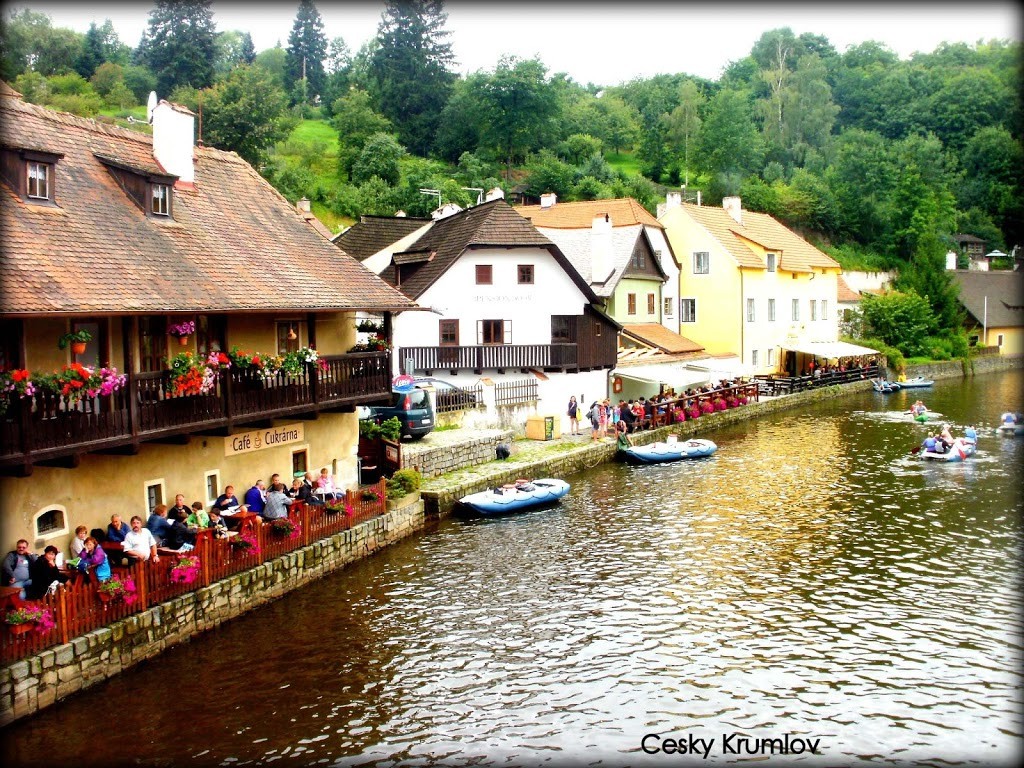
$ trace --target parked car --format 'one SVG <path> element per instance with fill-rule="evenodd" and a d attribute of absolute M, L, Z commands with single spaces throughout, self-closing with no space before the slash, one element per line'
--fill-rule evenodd
<path fill-rule="evenodd" d="M 387 406 L 372 406 L 368 408 L 368 416 L 379 424 L 392 417 L 397 417 L 401 425 L 401 436 L 417 440 L 432 431 L 436 423 L 435 416 L 428 393 L 417 387 L 404 387 L 392 392 L 392 404 Z"/>

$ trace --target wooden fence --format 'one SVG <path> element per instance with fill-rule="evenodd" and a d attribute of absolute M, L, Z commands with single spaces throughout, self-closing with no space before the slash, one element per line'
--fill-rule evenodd
<path fill-rule="evenodd" d="M 271 523 L 258 521 L 239 534 L 226 539 L 199 537 L 194 549 L 186 553 L 162 554 L 159 563 L 137 562 L 130 566 L 112 566 L 112 579 L 133 583 L 134 591 L 121 598 L 110 599 L 102 592 L 94 574 L 73 576 L 72 581 L 39 601 L 24 601 L 9 597 L 3 615 L 17 606 L 41 607 L 50 611 L 55 624 L 52 628 L 39 632 L 34 624 L 31 630 L 23 632 L 6 623 L 0 638 L 0 663 L 9 663 L 72 639 L 178 596 L 198 589 L 352 527 L 386 512 L 386 480 L 382 478 L 377 484 L 346 492 L 345 499 L 332 506 L 308 505 L 296 501 L 289 510 L 288 519 L 295 528 L 290 534 L 277 533 Z M 199 557 L 199 569 L 191 582 L 175 580 L 171 571 L 186 557 Z M 244 548 L 237 545 L 243 538 L 250 544 Z"/>

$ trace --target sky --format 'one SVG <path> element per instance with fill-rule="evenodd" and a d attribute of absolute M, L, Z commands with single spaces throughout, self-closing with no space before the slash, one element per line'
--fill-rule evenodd
<path fill-rule="evenodd" d="M 788 26 L 797 35 L 808 33 L 825 36 L 838 51 L 869 40 L 880 42 L 906 60 L 914 51 L 929 52 L 942 42 L 974 43 L 994 39 L 1021 40 L 1021 3 L 989 0 L 968 3 L 928 2 L 784 2 L 647 2 L 567 2 L 563 0 L 504 2 L 477 0 L 449 0 L 445 5 L 458 74 L 492 70 L 504 54 L 526 59 L 538 56 L 551 74 L 563 72 L 580 84 L 613 85 L 658 74 L 685 73 L 716 81 L 728 63 L 744 58 L 764 32 Z M 26 7 L 50 15 L 54 25 L 86 32 L 91 21 L 111 20 L 123 43 L 136 47 L 154 4 L 145 0 L 78 2 L 43 0 L 17 0 L 5 4 L 5 11 Z M 272 47 L 279 41 L 285 48 L 298 6 L 298 0 L 251 2 L 213 0 L 216 31 L 239 30 L 251 33 L 257 51 Z M 316 2 L 327 38 L 342 37 L 353 54 L 376 34 L 384 2 L 321 0 Z"/>

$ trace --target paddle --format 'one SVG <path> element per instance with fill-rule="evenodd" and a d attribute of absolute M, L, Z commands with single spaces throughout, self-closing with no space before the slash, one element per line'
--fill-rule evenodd
<path fill-rule="evenodd" d="M 915 455 L 921 451 L 923 446 L 919 445 L 911 449 L 910 454 L 911 455 Z"/>

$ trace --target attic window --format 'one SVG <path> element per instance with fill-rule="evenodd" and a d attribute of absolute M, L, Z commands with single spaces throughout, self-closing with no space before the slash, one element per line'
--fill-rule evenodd
<path fill-rule="evenodd" d="M 776 272 L 776 253 L 766 253 L 767 265 L 767 272 Z"/>
<path fill-rule="evenodd" d="M 64 155 L 38 150 L 5 147 L 3 151 L 2 166 L 3 177 L 15 192 L 26 201 L 36 204 L 53 204 L 55 200 L 55 164 Z"/>
<path fill-rule="evenodd" d="M 173 218 L 173 197 L 172 188 L 176 178 L 163 172 L 158 167 L 130 162 L 117 158 L 96 154 L 96 158 L 106 166 L 108 171 L 128 196 L 148 217 L 159 218 Z"/>
<path fill-rule="evenodd" d="M 169 184 L 155 183 L 151 183 L 151 200 L 150 213 L 154 215 L 165 216 L 169 216 L 171 191 Z"/>

